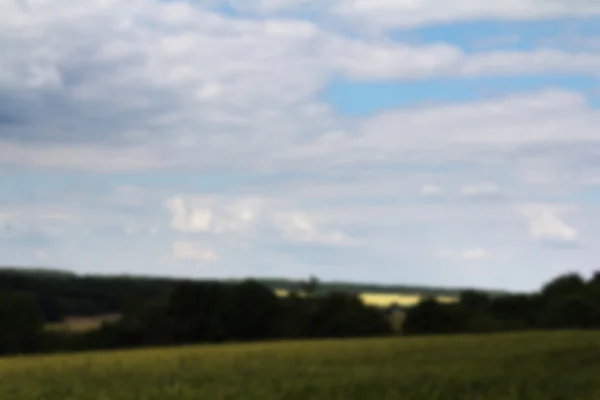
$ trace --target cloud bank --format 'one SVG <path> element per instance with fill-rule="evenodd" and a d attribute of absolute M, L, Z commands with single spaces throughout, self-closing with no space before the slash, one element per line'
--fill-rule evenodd
<path fill-rule="evenodd" d="M 600 7 L 594 2 L 531 1 L 486 4 L 463 0 L 440 1 L 278 0 L 211 2 L 135 0 L 126 3 L 104 0 L 77 3 L 49 0 L 3 2 L 0 7 L 0 175 L 0 263 L 61 266 L 90 271 L 200 276 L 267 275 L 302 277 L 312 273 L 326 279 L 533 288 L 559 271 L 577 267 L 585 274 L 596 265 L 598 228 L 591 223 L 597 211 L 600 143 L 599 77 L 600 47 L 591 43 L 600 33 L 583 27 L 599 21 Z M 543 23 L 571 34 L 547 43 L 527 36 Z M 473 32 L 474 23 L 484 29 L 515 29 L 510 41 L 488 36 L 487 46 Z M 343 111 L 349 100 L 358 108 L 376 110 L 359 116 Z M 449 96 L 439 100 L 444 85 L 453 85 Z M 334 84 L 342 89 L 338 98 L 330 94 Z M 376 106 L 387 97 L 391 104 Z"/>

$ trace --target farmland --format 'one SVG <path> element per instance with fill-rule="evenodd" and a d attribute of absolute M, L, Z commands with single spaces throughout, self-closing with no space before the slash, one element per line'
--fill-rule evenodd
<path fill-rule="evenodd" d="M 406 307 L 414 306 L 424 297 L 420 295 L 410 295 L 391 293 L 371 293 L 368 292 L 358 295 L 365 304 L 380 307 L 386 307 L 395 304 Z M 456 297 L 444 296 L 439 296 L 435 298 L 442 303 L 449 303 L 457 301 Z"/>
<path fill-rule="evenodd" d="M 478 336 L 474 335 L 350 340 L 292 341 L 183 347 L 0 359 L 0 398 L 26 400 L 40 399 L 57 400 L 205 399 L 299 399 L 484 399 L 497 400 L 520 399 L 571 399 L 590 400 L 600 398 L 600 336 L 598 332 L 559 331 Z"/>

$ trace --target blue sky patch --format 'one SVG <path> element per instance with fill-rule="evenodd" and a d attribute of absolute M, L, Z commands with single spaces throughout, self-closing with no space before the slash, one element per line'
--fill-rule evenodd
<path fill-rule="evenodd" d="M 473 101 L 488 97 L 501 96 L 517 92 L 537 91 L 550 87 L 554 87 L 585 92 L 591 87 L 597 86 L 595 78 L 580 76 L 539 76 L 530 76 L 500 77 L 494 78 L 435 79 L 413 82 L 355 82 L 344 80 L 339 80 L 331 84 L 322 94 L 322 99 L 330 103 L 340 112 L 345 115 L 363 117 L 385 110 L 401 107 L 423 106 L 437 103 L 460 102 Z M 598 95 L 590 94 L 591 104 L 598 105 Z"/>
<path fill-rule="evenodd" d="M 506 50 L 533 50 L 540 47 L 570 48 L 565 41 L 575 35 L 586 38 L 593 37 L 600 37 L 600 18 L 579 19 L 568 19 L 545 21 L 520 21 L 514 22 L 481 20 L 477 21 L 428 26 L 416 29 L 396 30 L 390 35 L 394 40 L 405 41 L 416 44 L 438 43 L 442 42 L 457 45 L 469 53 L 481 51 Z"/>

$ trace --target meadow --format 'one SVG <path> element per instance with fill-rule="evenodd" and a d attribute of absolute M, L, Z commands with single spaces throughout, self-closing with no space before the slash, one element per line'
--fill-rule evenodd
<path fill-rule="evenodd" d="M 20 400 L 131 400 L 254 399 L 258 400 L 355 399 L 400 399 L 433 400 L 467 399 L 506 400 L 512 399 L 553 400 L 565 399 L 600 400 L 600 332 L 557 331 L 503 334 L 412 337 L 352 340 L 290 341 L 244 344 L 186 346 L 170 348 L 6 358 L 0 359 L 0 398 Z"/>

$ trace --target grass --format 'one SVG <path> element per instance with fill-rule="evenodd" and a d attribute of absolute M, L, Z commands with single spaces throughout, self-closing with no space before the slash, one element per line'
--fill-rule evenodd
<path fill-rule="evenodd" d="M 448 337 L 390 338 L 381 339 L 281 342 L 203 346 L 0 359 L 0 398 L 20 400 L 141 400 L 244 399 L 253 400 L 360 399 L 471 400 L 475 399 L 498 400 L 558 400 L 562 399 L 595 400 L 600 398 L 600 334 L 596 332 L 537 332 L 480 336 L 471 335 Z"/>

